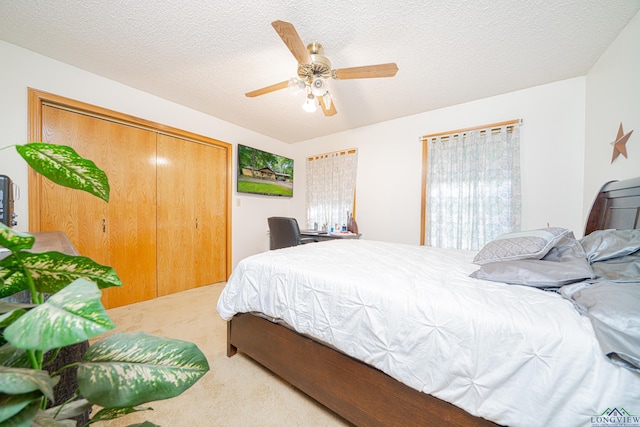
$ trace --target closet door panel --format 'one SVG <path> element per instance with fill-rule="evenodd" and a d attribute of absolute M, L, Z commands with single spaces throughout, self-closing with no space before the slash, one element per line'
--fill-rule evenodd
<path fill-rule="evenodd" d="M 159 133 L 157 148 L 158 161 L 157 180 L 158 219 L 157 235 L 158 294 L 160 296 L 178 292 L 195 287 L 196 278 L 194 266 L 195 248 L 195 232 L 197 224 L 193 194 L 196 183 L 197 168 L 194 163 L 197 153 L 193 150 L 196 144 Z"/>
<path fill-rule="evenodd" d="M 43 138 L 46 142 L 69 145 L 81 155 L 94 161 L 108 176 L 111 190 L 109 204 L 87 193 L 58 186 L 44 179 L 41 196 L 41 231 L 63 230 L 80 253 L 99 263 L 113 267 L 123 283 L 123 287 L 103 290 L 103 305 L 112 308 L 156 297 L 155 232 L 155 133 L 90 116 L 47 106 L 43 106 Z"/>
<path fill-rule="evenodd" d="M 41 224 L 41 231 L 64 231 L 80 254 L 87 256 L 99 263 L 107 265 L 109 261 L 108 248 L 108 236 L 102 227 L 108 215 L 108 203 L 85 192 L 60 186 L 42 177 L 41 208 L 39 213 Z M 107 124 L 89 117 L 44 105 L 42 115 L 43 142 L 70 146 L 80 155 L 94 161 L 98 167 L 104 169 L 108 164 L 106 128 Z"/>
<path fill-rule="evenodd" d="M 227 172 L 226 167 L 226 154 L 224 150 L 216 147 L 199 144 L 197 157 L 198 173 L 196 188 L 194 195 L 197 217 L 202 219 L 196 233 L 196 247 L 197 251 L 195 255 L 196 271 L 197 275 L 196 280 L 197 286 L 216 283 L 226 280 L 226 197 L 225 193 Z"/>
<path fill-rule="evenodd" d="M 114 123 L 109 132 L 109 164 L 107 172 L 111 187 L 107 228 L 109 239 L 110 265 L 114 267 L 123 282 L 123 287 L 106 289 L 103 293 L 103 300 L 108 308 L 117 307 L 157 297 L 156 280 L 156 133 L 145 130 Z"/>
<path fill-rule="evenodd" d="M 158 167 L 158 295 L 164 295 L 182 291 L 226 280 L 226 196 L 225 192 L 227 175 L 226 150 L 213 146 L 198 143 L 164 135 L 158 135 L 158 156 L 160 160 Z"/>

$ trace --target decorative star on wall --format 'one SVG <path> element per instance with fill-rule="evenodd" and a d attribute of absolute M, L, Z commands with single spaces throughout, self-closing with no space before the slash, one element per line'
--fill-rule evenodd
<path fill-rule="evenodd" d="M 629 138 L 633 131 L 633 130 L 624 135 L 622 123 L 620 125 L 617 136 L 615 141 L 611 143 L 613 146 L 613 153 L 611 163 L 621 154 L 626 158 L 627 158 L 626 144 Z"/>

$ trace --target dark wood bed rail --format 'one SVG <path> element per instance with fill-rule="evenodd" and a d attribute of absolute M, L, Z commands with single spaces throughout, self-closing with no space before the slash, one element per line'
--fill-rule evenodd
<path fill-rule="evenodd" d="M 228 323 L 227 355 L 232 357 L 237 351 L 241 351 L 297 388 L 357 426 L 496 426 L 492 422 L 476 417 L 453 405 L 404 385 L 380 371 L 333 349 L 299 334 L 283 326 L 250 314 L 237 314 Z M 640 177 L 622 181 L 613 181 L 604 185 L 595 199 L 587 220 L 585 235 L 599 229 L 640 229 Z"/>
<path fill-rule="evenodd" d="M 468 427 L 497 425 L 484 419 L 475 417 L 451 404 L 424 393 L 419 392 L 401 383 L 380 371 L 342 353 L 263 318 L 249 314 L 237 314 L 228 324 L 228 356 L 233 355 L 238 349 L 292 385 L 355 425 L 362 426 L 451 426 Z"/>

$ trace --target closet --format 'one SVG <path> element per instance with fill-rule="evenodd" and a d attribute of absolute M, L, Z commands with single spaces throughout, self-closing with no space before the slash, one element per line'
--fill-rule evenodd
<path fill-rule="evenodd" d="M 164 249 L 158 252 L 158 295 L 164 295 L 190 289 L 196 284 L 206 284 L 220 282 L 226 280 L 224 273 L 226 242 L 221 237 L 225 236 L 225 206 L 224 193 L 216 190 L 224 185 L 226 177 L 225 158 L 223 149 L 196 143 L 186 143 L 177 138 L 165 135 L 158 135 L 157 146 L 157 155 L 160 163 L 157 170 L 158 223 L 157 230 L 158 247 Z"/>
<path fill-rule="evenodd" d="M 125 286 L 103 290 L 103 303 L 108 309 L 226 280 L 230 271 L 230 226 L 231 148 L 228 144 L 184 132 L 36 91 L 30 91 L 31 139 L 71 146 L 81 155 L 94 161 L 108 176 L 111 189 L 109 204 L 85 192 L 59 187 L 30 170 L 29 183 L 29 223 L 31 231 L 64 231 L 79 252 L 99 263 L 113 266 Z"/>

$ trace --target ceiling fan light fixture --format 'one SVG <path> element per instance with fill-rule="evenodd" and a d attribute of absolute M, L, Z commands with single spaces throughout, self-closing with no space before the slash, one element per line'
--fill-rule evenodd
<path fill-rule="evenodd" d="M 328 85 L 327 80 L 321 77 L 314 77 L 311 84 L 311 92 L 316 96 L 323 96 L 328 90 Z"/>
<path fill-rule="evenodd" d="M 316 112 L 318 105 L 322 108 L 324 115 L 328 117 L 333 116 L 337 113 L 335 106 L 336 100 L 329 93 L 328 79 L 344 80 L 377 78 L 384 77 L 394 77 L 398 70 L 396 63 L 390 63 L 344 68 L 332 69 L 331 63 L 327 57 L 323 55 L 323 48 L 320 43 L 312 42 L 305 47 L 293 24 L 285 21 L 278 20 L 271 23 L 273 27 L 298 63 L 297 72 L 297 77 L 256 90 L 244 94 L 251 98 L 280 90 L 288 87 L 291 93 L 295 95 L 304 90 L 306 95 L 303 105 L 304 112 Z"/>
<path fill-rule="evenodd" d="M 288 82 L 288 88 L 290 92 L 292 95 L 296 95 L 303 91 L 305 88 L 305 84 L 303 81 L 296 77 L 292 77 Z"/>
<path fill-rule="evenodd" d="M 303 104 L 302 107 L 305 112 L 313 113 L 317 110 L 316 101 L 314 95 L 310 93 Z"/>
<path fill-rule="evenodd" d="M 331 107 L 332 100 L 332 96 L 330 94 L 328 90 L 322 97 L 322 101 L 324 105 L 325 109 L 325 110 L 329 110 Z"/>

